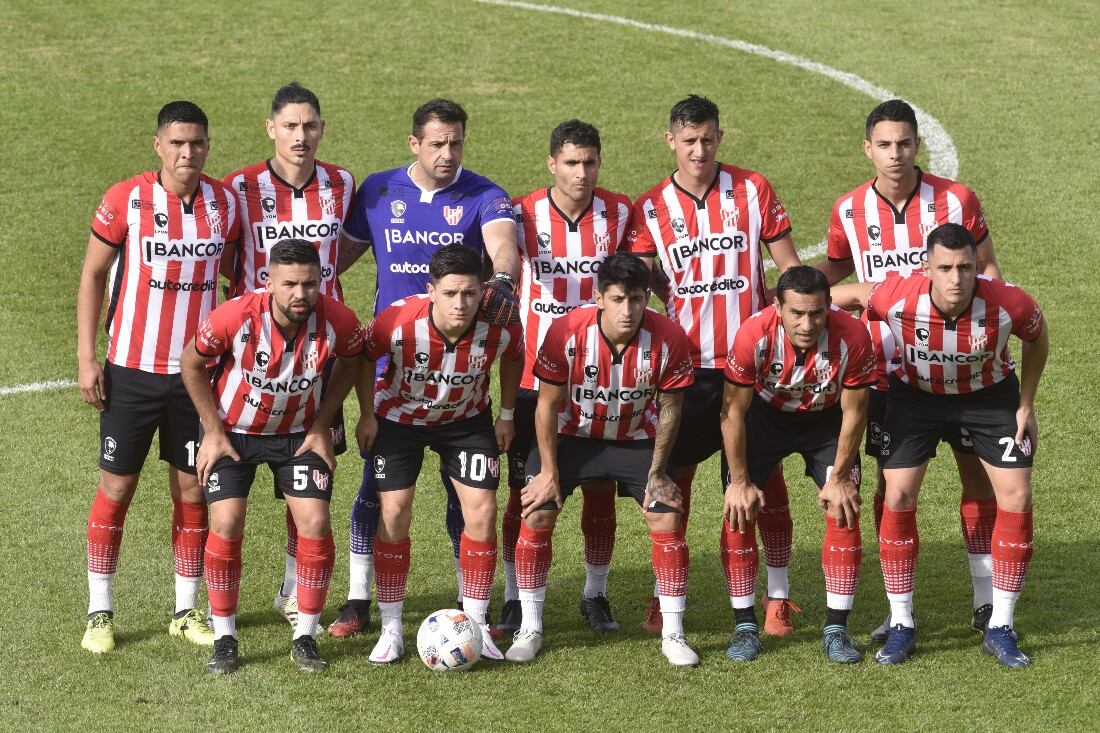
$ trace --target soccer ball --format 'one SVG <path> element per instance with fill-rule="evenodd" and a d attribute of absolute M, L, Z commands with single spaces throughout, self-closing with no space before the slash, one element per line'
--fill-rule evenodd
<path fill-rule="evenodd" d="M 481 657 L 483 642 L 481 631 L 478 625 L 463 611 L 454 609 L 443 609 L 430 614 L 422 623 L 417 634 L 417 647 L 420 658 L 428 668 L 434 671 L 450 671 L 471 669 Z"/>

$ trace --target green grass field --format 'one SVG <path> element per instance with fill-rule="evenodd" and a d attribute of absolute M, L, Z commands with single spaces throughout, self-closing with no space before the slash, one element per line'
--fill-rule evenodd
<path fill-rule="evenodd" d="M 150 459 L 128 520 L 116 591 L 118 651 L 97 659 L 79 649 L 86 602 L 84 532 L 96 475 L 97 418 L 72 388 L 0 396 L 6 430 L 0 448 L 0 730 L 579 730 L 1096 730 L 1098 587 L 1089 569 L 1098 563 L 1097 404 L 1091 378 L 1100 341 L 1097 263 L 1100 78 L 1100 16 L 1090 2 L 1001 4 L 933 2 L 895 6 L 860 3 L 669 3 L 560 0 L 576 8 L 758 44 L 825 64 L 901 94 L 939 119 L 957 146 L 959 174 L 983 200 L 1003 271 L 1045 305 L 1054 346 L 1039 397 L 1041 445 L 1035 473 L 1036 552 L 1016 622 L 1034 667 L 1010 672 L 978 653 L 979 638 L 968 630 L 970 589 L 957 515 L 958 486 L 950 460 L 936 460 L 924 487 L 917 596 L 920 654 L 901 668 L 829 666 L 819 650 L 824 598 L 818 550 L 823 529 L 808 480 L 787 464 L 796 526 L 792 579 L 800 630 L 749 666 L 733 666 L 722 657 L 732 623 L 717 554 L 720 496 L 715 458 L 699 473 L 691 527 L 692 567 L 687 632 L 704 660 L 697 670 L 673 671 L 638 625 L 651 580 L 644 527 L 632 504 L 621 503 L 611 602 L 625 628 L 616 638 L 594 638 L 575 609 L 583 578 L 576 500 L 568 505 L 557 534 L 542 658 L 527 668 L 485 664 L 466 675 L 432 675 L 412 656 L 393 668 L 374 669 L 365 658 L 375 638 L 320 642 L 333 667 L 325 677 L 301 676 L 288 659 L 289 628 L 269 607 L 282 569 L 283 507 L 270 498 L 270 478 L 257 481 L 247 534 L 240 616 L 243 669 L 230 679 L 212 679 L 201 670 L 208 652 L 168 637 L 172 569 L 164 466 Z M 864 117 L 876 101 L 827 77 L 716 43 L 611 22 L 477 2 L 153 5 L 13 0 L 0 6 L 0 162 L 0 254 L 3 264 L 0 388 L 75 377 L 74 300 L 90 217 L 107 185 L 157 164 L 150 145 L 156 110 L 169 99 L 192 98 L 208 111 L 214 143 L 206 171 L 218 176 L 271 154 L 263 123 L 272 92 L 294 78 L 318 92 L 328 127 L 320 156 L 364 174 L 404 163 L 410 111 L 433 95 L 457 98 L 471 113 L 465 164 L 518 194 L 546 184 L 546 138 L 556 122 L 575 116 L 598 125 L 605 141 L 602 185 L 638 196 L 674 166 L 661 138 L 669 105 L 691 91 L 708 95 L 722 107 L 726 137 L 720 158 L 765 172 L 788 207 L 800 248 L 822 240 L 833 200 L 872 174 L 859 146 Z M 427 461 L 413 530 L 415 558 L 406 610 L 407 632 L 430 610 L 452 604 L 454 582 L 434 461 Z M 338 557 L 325 623 L 333 616 L 347 587 L 347 518 L 362 466 L 355 455 L 340 460 L 333 507 Z M 863 581 L 851 627 L 864 638 L 886 609 L 869 515 Z M 374 272 L 361 263 L 344 280 L 351 306 L 368 313 Z"/>

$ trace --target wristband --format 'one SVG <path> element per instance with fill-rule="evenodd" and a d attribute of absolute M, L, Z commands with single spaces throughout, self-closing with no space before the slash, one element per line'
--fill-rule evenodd
<path fill-rule="evenodd" d="M 515 281 L 511 274 L 507 272 L 503 271 L 495 272 L 492 279 L 501 279 L 505 280 L 510 284 L 514 286 Z"/>
<path fill-rule="evenodd" d="M 514 420 L 515 409 L 500 408 L 498 415 L 498 419 L 505 420 Z"/>

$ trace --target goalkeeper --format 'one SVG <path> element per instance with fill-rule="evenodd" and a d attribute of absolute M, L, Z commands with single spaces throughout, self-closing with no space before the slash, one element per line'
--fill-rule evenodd
<path fill-rule="evenodd" d="M 374 308 L 375 315 L 397 300 L 426 291 L 429 280 L 428 264 L 433 253 L 446 244 L 461 244 L 489 256 L 494 274 L 485 286 L 481 317 L 501 324 L 518 321 L 513 283 L 519 266 L 516 230 L 509 194 L 489 180 L 462 167 L 467 117 L 462 107 L 451 101 L 436 98 L 414 111 L 408 145 L 415 158 L 411 165 L 369 175 L 359 188 L 340 237 L 338 269 L 342 273 L 369 249 L 374 253 L 378 272 Z M 366 629 L 369 623 L 371 588 L 374 572 L 374 538 L 378 522 L 379 504 L 374 473 L 374 456 L 366 452 L 363 481 L 352 508 L 350 539 L 350 574 L 348 600 L 329 630 L 336 637 L 352 636 Z M 447 492 L 446 526 L 452 542 L 458 587 L 462 587 L 459 557 L 459 540 L 464 526 L 459 502 L 449 477 L 441 477 Z M 385 373 L 386 359 L 378 362 L 377 375 Z"/>

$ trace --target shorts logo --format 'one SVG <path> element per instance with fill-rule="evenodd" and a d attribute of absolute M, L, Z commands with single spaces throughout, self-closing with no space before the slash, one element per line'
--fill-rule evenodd
<path fill-rule="evenodd" d="M 103 458 L 108 461 L 114 461 L 114 454 L 117 449 L 117 442 L 112 436 L 108 436 L 104 439 L 103 452 Z"/>
<path fill-rule="evenodd" d="M 391 213 L 395 217 L 402 217 L 408 207 L 403 200 L 396 199 L 390 202 Z"/>
<path fill-rule="evenodd" d="M 599 371 L 598 366 L 594 365 L 586 365 L 584 368 L 584 375 L 586 380 L 591 381 L 595 381 L 598 375 Z"/>
<path fill-rule="evenodd" d="M 274 214 L 276 207 L 276 202 L 274 198 L 265 196 L 261 200 L 261 207 L 266 214 Z"/>
<path fill-rule="evenodd" d="M 500 470 L 500 462 L 498 458 L 492 457 L 487 457 L 487 465 L 490 475 L 495 478 L 499 478 Z"/>
<path fill-rule="evenodd" d="M 595 242 L 598 253 L 606 254 L 609 252 L 611 241 L 610 234 L 604 233 L 595 235 Z"/>
<path fill-rule="evenodd" d="M 312 472 L 313 481 L 318 491 L 327 491 L 329 487 L 330 475 L 315 468 Z"/>
<path fill-rule="evenodd" d="M 721 213 L 724 227 L 727 229 L 733 228 L 737 228 L 739 217 L 739 209 L 734 208 L 732 209 L 723 209 Z"/>
<path fill-rule="evenodd" d="M 373 460 L 373 465 L 375 476 L 375 478 L 384 478 L 387 476 L 384 472 L 386 461 L 384 456 L 376 455 Z"/>
<path fill-rule="evenodd" d="M 872 243 L 876 243 L 880 239 L 881 231 L 880 227 L 877 225 L 869 225 L 866 230 L 869 239 Z"/>
<path fill-rule="evenodd" d="M 922 342 L 927 342 L 929 338 L 930 334 L 929 330 L 924 328 L 915 328 L 915 334 L 918 340 Z"/>
<path fill-rule="evenodd" d="M 257 365 L 262 368 L 267 366 L 269 362 L 269 356 L 266 352 L 262 351 L 258 351 L 255 356 L 255 360 Z"/>
<path fill-rule="evenodd" d="M 213 493 L 221 490 L 219 474 L 215 472 L 210 475 L 207 481 L 207 485 L 206 486 L 208 493 Z"/>
<path fill-rule="evenodd" d="M 158 212 L 159 213 L 154 214 L 154 222 L 158 228 L 163 229 L 167 227 L 168 223 L 168 217 L 166 214 Z"/>
<path fill-rule="evenodd" d="M 448 224 L 455 227 L 460 221 L 463 215 L 463 205 L 453 207 L 449 206 L 443 206 L 443 215 Z"/>

